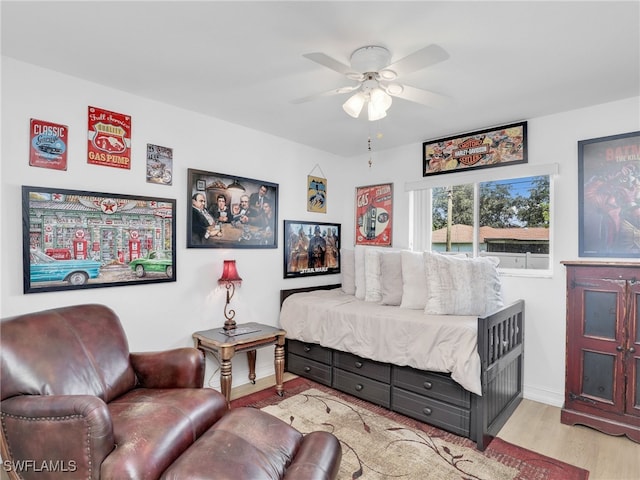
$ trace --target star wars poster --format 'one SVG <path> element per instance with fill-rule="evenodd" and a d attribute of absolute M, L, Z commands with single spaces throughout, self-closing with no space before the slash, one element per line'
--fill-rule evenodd
<path fill-rule="evenodd" d="M 392 238 L 393 196 L 393 183 L 358 187 L 356 189 L 355 245 L 391 246 Z"/>
<path fill-rule="evenodd" d="M 126 115 L 88 106 L 88 163 L 92 164 L 124 169 L 131 169 L 131 117 Z"/>
<path fill-rule="evenodd" d="M 284 220 L 285 239 L 284 260 L 284 278 L 292 278 L 305 276 L 335 274 L 340 273 L 340 254 L 341 224 L 303 221 L 296 221 Z"/>

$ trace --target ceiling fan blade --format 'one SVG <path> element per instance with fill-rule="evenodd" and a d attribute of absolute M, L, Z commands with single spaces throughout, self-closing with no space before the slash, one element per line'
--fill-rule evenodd
<path fill-rule="evenodd" d="M 445 108 L 453 103 L 450 97 L 425 90 L 406 85 L 402 85 L 403 89 L 401 93 L 390 93 L 392 96 L 400 98 L 427 106 L 440 109 Z"/>
<path fill-rule="evenodd" d="M 449 58 L 449 54 L 440 46 L 432 44 L 413 53 L 384 68 L 383 70 L 390 70 L 396 73 L 398 77 L 412 73 L 416 71 L 443 61 Z"/>
<path fill-rule="evenodd" d="M 344 75 L 354 73 L 350 67 L 346 65 L 323 53 L 317 52 L 312 53 L 303 54 L 304 57 L 309 59 L 315 62 L 328 68 Z"/>
<path fill-rule="evenodd" d="M 304 103 L 318 99 L 324 97 L 336 95 L 346 93 L 352 92 L 360 87 L 360 85 L 353 86 L 347 86 L 334 89 L 325 92 L 312 95 L 292 100 L 291 103 L 296 104 Z"/>

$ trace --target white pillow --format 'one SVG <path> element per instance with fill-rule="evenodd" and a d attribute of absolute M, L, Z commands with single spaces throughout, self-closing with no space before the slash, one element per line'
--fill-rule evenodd
<path fill-rule="evenodd" d="M 355 295 L 355 254 L 353 249 L 340 249 L 340 266 L 342 277 L 342 289 L 345 294 L 351 295 Z"/>
<path fill-rule="evenodd" d="M 427 298 L 426 292 L 427 288 L 425 269 L 425 265 L 423 257 L 423 252 L 414 252 L 406 250 L 401 250 L 402 288 L 402 297 L 400 307 L 408 309 L 425 309 Z"/>
<path fill-rule="evenodd" d="M 431 314 L 485 316 L 503 307 L 502 288 L 497 269 L 499 259 L 494 257 L 460 258 L 453 256 L 440 255 L 436 253 L 424 252 L 424 259 L 427 287 L 427 300 L 424 313 Z"/>
<path fill-rule="evenodd" d="M 382 304 L 387 305 L 400 306 L 402 299 L 403 289 L 401 251 L 393 251 L 391 252 L 382 252 L 380 256 L 381 300 Z"/>
<path fill-rule="evenodd" d="M 363 246 L 356 245 L 354 250 L 355 254 L 355 296 L 359 299 L 364 300 L 366 291 L 365 278 L 364 255 L 365 257 L 365 247 Z"/>
<path fill-rule="evenodd" d="M 380 302 L 382 299 L 381 289 L 380 258 L 381 252 L 377 250 L 367 249 L 365 252 L 364 260 L 365 282 L 365 296 L 364 300 L 370 302 Z"/>

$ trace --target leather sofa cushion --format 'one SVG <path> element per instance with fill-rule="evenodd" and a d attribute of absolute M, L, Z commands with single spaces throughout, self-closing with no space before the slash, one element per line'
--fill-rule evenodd
<path fill-rule="evenodd" d="M 3 377 L 0 387 L 2 400 L 19 394 L 41 395 L 94 395 L 107 402 L 134 387 L 136 382 L 135 374 L 130 364 L 128 343 L 123 329 L 114 312 L 107 307 L 100 305 L 87 305 L 80 307 L 66 307 L 21 316 L 3 320 L 2 327 L 3 346 L 2 359 L 2 370 L 12 372 L 7 378 Z"/>
<path fill-rule="evenodd" d="M 146 389 L 138 388 L 107 404 L 111 414 L 116 448 L 104 461 L 101 468 L 101 478 L 116 479 L 123 478 L 150 479 L 159 477 L 162 472 L 204 432 L 227 412 L 226 400 L 216 392 L 210 389 Z"/>
<path fill-rule="evenodd" d="M 302 434 L 278 418 L 256 409 L 247 407 L 233 409 L 196 441 L 162 476 L 162 480 L 209 480 L 213 478 L 217 480 L 257 479 L 265 480 L 281 479 L 294 457 L 303 439 Z"/>

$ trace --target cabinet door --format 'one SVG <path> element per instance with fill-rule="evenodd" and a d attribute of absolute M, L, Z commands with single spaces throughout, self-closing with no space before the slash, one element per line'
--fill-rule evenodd
<path fill-rule="evenodd" d="M 594 408 L 612 412 L 622 412 L 625 408 L 624 348 L 625 340 L 625 326 L 624 321 L 626 284 L 624 280 L 589 278 L 577 278 L 571 283 L 568 297 L 569 309 L 572 314 L 568 327 L 568 372 L 573 372 L 567 379 L 567 391 L 566 406 L 577 410 Z"/>
<path fill-rule="evenodd" d="M 627 402 L 626 413 L 640 417 L 640 321 L 640 281 L 634 281 L 629 282 L 628 321 L 628 348 L 625 353 L 626 357 L 627 385 Z"/>

